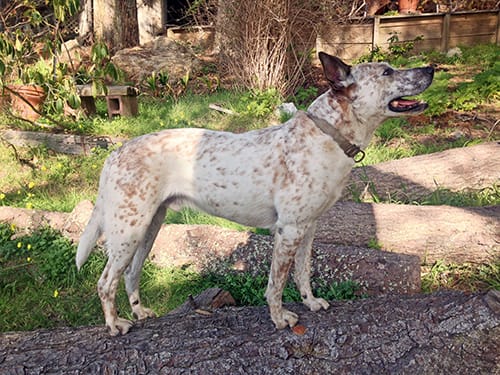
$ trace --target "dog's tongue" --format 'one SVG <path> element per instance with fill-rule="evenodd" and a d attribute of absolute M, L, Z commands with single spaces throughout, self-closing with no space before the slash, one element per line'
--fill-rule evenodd
<path fill-rule="evenodd" d="M 410 100 L 404 99 L 398 98 L 400 99 L 393 100 L 391 104 L 393 106 L 397 108 L 404 108 L 411 107 L 415 106 L 419 104 L 419 101 L 415 100 Z"/>

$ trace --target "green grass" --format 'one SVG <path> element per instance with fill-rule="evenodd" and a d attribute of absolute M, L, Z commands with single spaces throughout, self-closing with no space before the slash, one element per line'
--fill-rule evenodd
<path fill-rule="evenodd" d="M 107 260 L 102 252 L 94 252 L 79 273 L 74 262 L 76 247 L 67 239 L 52 229 L 42 229 L 25 236 L 18 232 L 10 225 L 0 223 L 0 331 L 29 330 L 44 327 L 90 325 L 103 323 L 102 311 L 96 289 L 96 284 Z M 162 315 L 183 303 L 191 293 L 195 295 L 210 287 L 218 287 L 229 291 L 239 305 L 265 305 L 264 291 L 267 285 L 267 273 L 253 275 L 248 273 L 232 271 L 222 274 L 195 272 L 189 268 L 161 268 L 147 261 L 144 268 L 141 286 L 143 303 L 153 308 L 156 313 Z M 358 284 L 349 281 L 327 285 L 318 281 L 313 282 L 318 285 L 315 291 L 317 295 L 327 299 L 350 299 L 357 298 Z M 125 290 L 122 281 L 117 296 L 117 307 L 122 315 L 132 320 Z M 300 301 L 300 294 L 290 282 L 284 290 L 284 302 Z"/>
<path fill-rule="evenodd" d="M 474 264 L 470 263 L 460 264 L 447 264 L 439 261 L 430 266 L 425 266 L 422 275 L 422 291 L 426 293 L 430 293 L 440 289 L 454 289 L 472 292 L 491 289 L 500 290 L 500 261 L 497 260 L 492 262 L 484 264 Z"/>

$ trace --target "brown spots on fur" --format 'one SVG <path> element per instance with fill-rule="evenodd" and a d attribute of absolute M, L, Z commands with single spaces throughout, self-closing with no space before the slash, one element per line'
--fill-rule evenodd
<path fill-rule="evenodd" d="M 227 185 L 223 184 L 221 184 L 216 182 L 212 184 L 214 185 L 214 186 L 221 189 L 227 189 Z"/>

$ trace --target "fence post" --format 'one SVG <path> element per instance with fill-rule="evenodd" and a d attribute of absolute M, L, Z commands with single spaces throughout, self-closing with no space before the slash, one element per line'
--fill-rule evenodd
<path fill-rule="evenodd" d="M 373 50 L 378 46 L 379 42 L 379 36 L 380 20 L 380 16 L 374 16 L 373 21 L 372 40 L 372 50 Z"/>
<path fill-rule="evenodd" d="M 445 13 L 442 22 L 442 27 L 441 44 L 440 49 L 441 47 L 441 52 L 447 52 L 449 48 L 450 32 L 450 24 L 451 14 L 452 13 L 449 12 Z"/>
<path fill-rule="evenodd" d="M 497 22 L 496 39 L 496 44 L 499 45 L 500 45 L 500 9 L 497 13 Z"/>

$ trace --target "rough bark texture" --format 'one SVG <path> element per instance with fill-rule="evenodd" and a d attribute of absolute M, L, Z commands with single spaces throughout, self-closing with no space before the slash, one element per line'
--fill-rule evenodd
<path fill-rule="evenodd" d="M 344 200 L 351 199 L 353 194 L 357 196 L 368 197 L 374 193 L 378 198 L 411 201 L 430 194 L 439 188 L 448 189 L 452 191 L 459 191 L 469 189 L 480 189 L 500 183 L 500 142 L 491 142 L 469 147 L 451 149 L 446 151 L 396 160 L 360 168 L 356 168 L 352 171 L 351 178 L 344 190 Z"/>
<path fill-rule="evenodd" d="M 326 243 L 365 246 L 371 240 L 375 240 L 386 250 L 418 256 L 421 260 L 431 263 L 437 260 L 448 262 L 482 262 L 500 259 L 500 206 L 465 208 L 442 206 L 410 206 L 391 204 L 377 204 L 340 202 L 319 219 L 315 240 Z"/>
<path fill-rule="evenodd" d="M 117 143 L 126 141 L 125 138 L 102 136 L 88 136 L 80 135 L 54 134 L 41 132 L 27 131 L 5 130 L 0 133 L 0 137 L 15 146 L 25 147 L 28 146 L 32 147 L 45 146 L 57 152 L 76 155 L 81 154 L 88 154 L 93 147 L 107 148 Z"/>
<path fill-rule="evenodd" d="M 111 338 L 103 327 L 64 328 L 31 332 L 0 334 L 0 374 L 15 374 L 64 373 L 69 374 L 94 373 L 110 373 L 217 374 L 221 373 L 280 374 L 498 374 L 500 370 L 500 293 L 491 291 L 487 294 L 471 295 L 455 292 L 407 297 L 385 297 L 346 302 L 333 302 L 329 310 L 313 313 L 298 305 L 288 306 L 300 314 L 301 330 L 275 330 L 269 318 L 266 307 L 227 308 L 214 311 L 212 315 L 192 313 L 167 315 L 160 318 L 138 323 L 127 336 Z"/>
<path fill-rule="evenodd" d="M 151 258 L 156 264 L 168 266 L 190 264 L 201 270 L 223 273 L 230 269 L 247 271 L 255 275 L 268 273 L 273 247 L 273 237 L 257 235 L 246 232 L 235 232 L 230 230 L 208 226 L 197 226 L 169 225 L 162 228 L 152 251 Z M 417 293 L 421 290 L 420 260 L 417 256 L 392 253 L 359 246 L 330 244 L 314 242 L 312 262 L 313 277 L 328 283 L 348 280 L 357 281 L 361 285 L 360 293 L 375 295 L 388 293 L 405 294 Z"/>

